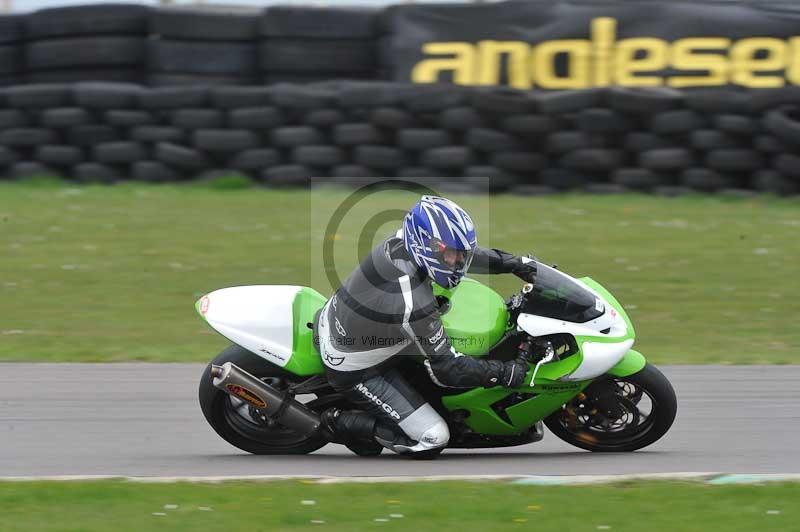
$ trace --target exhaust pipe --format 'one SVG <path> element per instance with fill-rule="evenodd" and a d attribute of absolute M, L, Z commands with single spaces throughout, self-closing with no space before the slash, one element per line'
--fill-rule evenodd
<path fill-rule="evenodd" d="M 318 414 L 292 398 L 272 387 L 230 362 L 226 362 L 222 366 L 212 365 L 210 373 L 213 378 L 213 385 L 232 396 L 245 401 L 286 427 L 301 433 L 310 435 L 320 431 L 321 421 Z"/>

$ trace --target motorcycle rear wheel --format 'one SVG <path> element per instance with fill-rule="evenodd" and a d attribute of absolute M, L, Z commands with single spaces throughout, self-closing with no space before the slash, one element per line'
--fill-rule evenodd
<path fill-rule="evenodd" d="M 275 423 L 270 424 L 259 418 L 258 413 L 246 404 L 213 386 L 210 370 L 212 365 L 221 365 L 229 361 L 280 390 L 301 378 L 273 365 L 262 358 L 237 345 L 231 345 L 217 356 L 204 370 L 199 387 L 199 402 L 205 418 L 218 435 L 235 447 L 253 454 L 264 455 L 287 454 L 307 454 L 317 450 L 329 442 L 323 438 L 301 434 Z M 306 404 L 313 409 L 313 402 Z"/>
<path fill-rule="evenodd" d="M 616 407 L 623 415 L 610 418 L 594 412 L 593 403 L 597 398 L 592 395 L 592 385 L 586 388 L 584 398 L 580 395 L 543 420 L 549 430 L 562 440 L 576 447 L 595 452 L 631 452 L 645 447 L 659 440 L 672 426 L 677 410 L 677 401 L 673 387 L 664 375 L 654 365 L 648 364 L 641 371 L 626 377 L 609 377 L 617 387 L 615 391 Z M 642 412 L 640 405 L 643 400 L 650 405 L 649 412 Z"/>

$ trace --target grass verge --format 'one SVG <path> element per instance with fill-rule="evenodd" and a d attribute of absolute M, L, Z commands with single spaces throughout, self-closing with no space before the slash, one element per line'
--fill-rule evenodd
<path fill-rule="evenodd" d="M 138 484 L 122 481 L 91 481 L 87 482 L 0 482 L 0 512 L 4 532 L 67 531 L 129 531 L 149 530 L 260 531 L 324 529 L 334 531 L 375 530 L 435 530 L 450 529 L 462 531 L 549 530 L 595 530 L 664 532 L 681 531 L 785 531 L 795 528 L 800 512 L 795 503 L 800 496 L 800 484 L 772 484 L 760 486 L 718 486 L 673 482 L 625 483 L 612 485 L 575 487 L 553 486 L 526 486 L 495 482 L 443 482 L 387 484 L 340 484 L 326 485 L 298 482 L 232 482 L 221 484 Z"/>
<path fill-rule="evenodd" d="M 0 183 L 0 361 L 207 361 L 228 343 L 196 317 L 193 302 L 211 289 L 240 284 L 308 284 L 329 295 L 319 257 L 324 223 L 350 192 L 340 189 L 289 191 L 201 185 L 160 185 L 72 186 L 47 180 L 34 183 Z M 798 363 L 800 284 L 796 276 L 800 256 L 800 200 L 695 196 L 670 199 L 639 195 L 601 196 L 573 195 L 535 197 L 453 195 L 475 217 L 481 243 L 521 254 L 529 251 L 575 275 L 590 275 L 608 287 L 628 310 L 637 329 L 637 348 L 655 363 Z M 336 270 L 343 278 L 374 239 L 362 235 L 365 224 L 382 237 L 394 230 L 398 222 L 366 221 L 377 212 L 411 207 L 413 197 L 397 192 L 377 195 L 352 210 L 336 233 Z M 520 287 L 514 276 L 479 276 L 506 297 Z"/>

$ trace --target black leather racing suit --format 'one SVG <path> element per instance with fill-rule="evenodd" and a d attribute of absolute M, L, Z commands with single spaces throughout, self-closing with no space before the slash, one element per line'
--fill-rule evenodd
<path fill-rule="evenodd" d="M 509 368 L 504 362 L 478 359 L 456 353 L 443 327 L 431 282 L 423 270 L 419 269 L 405 250 L 402 239 L 394 235 L 376 246 L 323 307 L 315 323 L 320 349 L 329 382 L 356 406 L 372 415 L 375 425 L 351 430 L 369 432 L 384 446 L 398 452 L 418 452 L 445 446 L 450 438 L 447 423 L 393 367 L 400 356 L 423 354 L 430 378 L 438 385 L 457 387 L 493 386 L 501 382 Z M 470 273 L 513 273 L 519 262 L 519 258 L 503 251 L 478 247 L 475 251 Z"/>

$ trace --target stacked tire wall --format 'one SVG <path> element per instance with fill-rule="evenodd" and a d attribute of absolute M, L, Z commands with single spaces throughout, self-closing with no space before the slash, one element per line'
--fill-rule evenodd
<path fill-rule="evenodd" d="M 128 179 L 159 182 L 190 180 L 232 171 L 247 175 L 269 186 L 306 186 L 311 178 L 350 183 L 393 177 L 424 178 L 456 190 L 533 194 L 574 189 L 602 192 L 641 191 L 672 194 L 688 191 L 749 193 L 754 190 L 784 195 L 800 193 L 800 90 L 794 87 L 748 90 L 724 87 L 703 89 L 623 88 L 547 91 L 381 81 L 377 78 L 391 70 L 391 54 L 376 29 L 378 13 L 360 10 L 280 7 L 264 11 L 172 8 L 155 10 L 141 6 L 107 5 L 45 10 L 24 16 L 0 17 L 0 79 L 12 83 L 0 89 L 0 175 L 7 179 L 51 172 L 76 181 L 113 182 Z"/>

